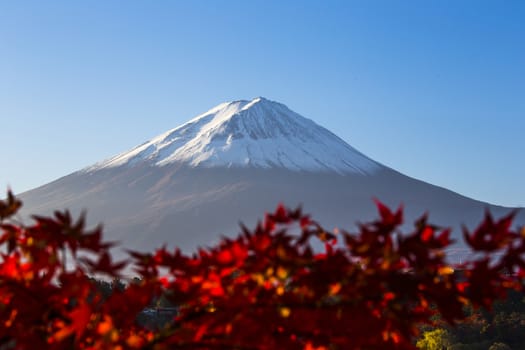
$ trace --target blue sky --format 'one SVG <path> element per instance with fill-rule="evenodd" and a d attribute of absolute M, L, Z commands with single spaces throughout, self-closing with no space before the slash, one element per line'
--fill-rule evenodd
<path fill-rule="evenodd" d="M 0 1 L 0 121 L 2 128 L 0 152 L 0 185 L 21 193 L 132 147 L 224 101 L 261 96 L 284 103 L 297 112 L 330 129 L 369 157 L 411 176 L 484 201 L 510 206 L 525 205 L 524 169 L 525 84 L 525 1 L 386 1 L 207 1 Z"/>

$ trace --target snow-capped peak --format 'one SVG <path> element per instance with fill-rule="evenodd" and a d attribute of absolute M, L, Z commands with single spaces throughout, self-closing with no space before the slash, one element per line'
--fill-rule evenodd
<path fill-rule="evenodd" d="M 238 167 L 283 168 L 299 171 L 314 171 L 369 174 L 379 169 L 380 165 L 362 154 L 326 129 L 292 111 L 282 104 L 268 100 L 262 97 L 258 97 L 250 101 L 243 100 L 223 103 L 196 117 L 184 124 L 166 132 L 135 148 L 88 168 L 89 171 L 105 168 L 121 166 L 130 166 L 144 162 L 157 166 L 162 166 L 174 163 L 184 163 L 194 167 Z"/>

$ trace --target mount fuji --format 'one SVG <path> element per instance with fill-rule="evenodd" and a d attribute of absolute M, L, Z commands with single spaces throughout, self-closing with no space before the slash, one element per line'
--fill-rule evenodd
<path fill-rule="evenodd" d="M 127 152 L 88 168 L 89 171 L 125 165 L 131 165 L 143 162 L 157 167 L 175 163 L 184 163 L 194 167 L 238 167 L 279 168 L 300 171 L 370 174 L 379 169 L 380 165 L 361 154 L 335 135 L 311 121 L 288 109 L 285 105 L 259 97 L 249 101 L 237 101 L 221 104 L 205 113 L 198 116 L 188 122 L 157 137 Z"/>
<path fill-rule="evenodd" d="M 285 105 L 259 97 L 252 100 L 223 103 L 181 125 L 134 148 L 20 195 L 25 204 L 23 214 L 49 214 L 54 210 L 67 208 L 77 213 L 86 209 L 91 224 L 103 222 L 107 239 L 120 241 L 126 248 L 150 250 L 163 244 L 176 245 L 187 251 L 216 242 L 220 236 L 237 234 L 240 220 L 249 227 L 266 212 L 273 210 L 279 202 L 292 207 L 300 205 L 327 229 L 336 227 L 352 230 L 357 221 L 366 221 L 377 217 L 372 198 L 377 198 L 391 206 L 404 205 L 407 225 L 428 210 L 432 222 L 453 228 L 457 238 L 462 224 L 471 226 L 481 221 L 485 209 L 489 209 L 497 217 L 512 210 L 471 199 L 445 189 L 408 177 L 365 156 L 328 130 L 290 110 Z M 516 223 L 525 224 L 525 214 L 519 211 Z"/>

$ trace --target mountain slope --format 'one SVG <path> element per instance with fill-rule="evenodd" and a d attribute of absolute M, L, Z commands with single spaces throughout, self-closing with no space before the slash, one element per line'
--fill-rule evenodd
<path fill-rule="evenodd" d="M 371 198 L 377 198 L 392 206 L 404 205 L 408 224 L 428 210 L 432 222 L 453 227 L 456 237 L 460 237 L 460 224 L 472 225 L 480 221 L 487 207 L 497 216 L 507 213 L 508 209 L 473 200 L 442 188 L 407 177 L 368 158 L 325 129 L 291 111 L 284 105 L 258 98 L 251 101 L 240 101 L 222 104 L 178 127 L 169 131 L 134 149 L 20 195 L 25 202 L 24 213 L 50 214 L 54 209 L 70 208 L 77 213 L 86 208 L 91 223 L 103 222 L 109 239 L 121 241 L 128 248 L 148 250 L 163 244 L 176 245 L 187 251 L 217 241 L 220 234 L 237 234 L 239 220 L 251 226 L 267 211 L 271 211 L 280 202 L 292 207 L 300 205 L 325 227 L 353 229 L 356 221 L 370 220 L 377 215 Z M 525 224 L 525 214 L 520 212 L 517 223 Z"/>

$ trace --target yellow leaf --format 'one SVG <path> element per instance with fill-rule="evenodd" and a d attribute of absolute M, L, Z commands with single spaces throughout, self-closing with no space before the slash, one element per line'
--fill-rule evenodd
<path fill-rule="evenodd" d="M 280 266 L 279 266 L 277 270 L 277 277 L 281 279 L 285 279 L 288 275 L 288 271 L 284 268 Z"/>
<path fill-rule="evenodd" d="M 438 269 L 438 274 L 441 275 L 449 275 L 454 273 L 454 269 L 452 267 L 448 266 L 443 266 Z"/>
<path fill-rule="evenodd" d="M 111 332 L 111 333 L 110 337 L 111 341 L 115 342 L 117 341 L 119 337 L 118 332 L 117 330 L 113 329 Z"/>
<path fill-rule="evenodd" d="M 277 295 L 279 295 L 279 296 L 284 294 L 284 287 L 282 286 L 278 286 L 276 290 Z"/>
<path fill-rule="evenodd" d="M 279 310 L 281 317 L 286 318 L 290 316 L 291 312 L 290 308 L 286 307 L 281 307 Z"/>
<path fill-rule="evenodd" d="M 210 305 L 206 310 L 211 313 L 215 312 L 216 310 L 215 306 L 214 305 Z"/>
<path fill-rule="evenodd" d="M 252 276 L 253 280 L 255 280 L 259 286 L 263 284 L 265 280 L 264 276 L 262 274 L 258 273 L 253 273 Z"/>

